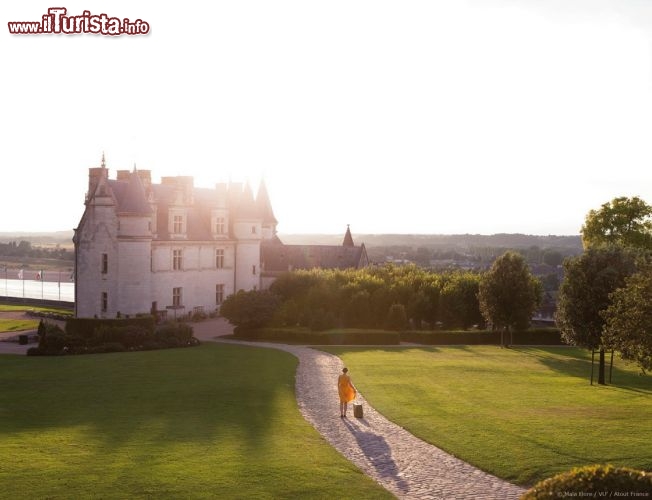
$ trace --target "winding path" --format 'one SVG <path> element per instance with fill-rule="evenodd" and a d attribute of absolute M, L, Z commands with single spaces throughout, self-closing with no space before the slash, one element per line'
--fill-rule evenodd
<path fill-rule="evenodd" d="M 333 389 L 343 365 L 340 359 L 330 354 L 306 347 L 267 343 L 240 342 L 219 338 L 231 332 L 231 327 L 223 319 L 194 324 L 196 338 L 203 340 L 279 349 L 295 355 L 299 360 L 296 378 L 296 390 L 297 400 L 301 413 L 332 446 L 364 472 L 400 499 L 510 500 L 518 499 L 525 490 L 486 473 L 417 438 L 404 429 L 389 421 L 368 404 L 362 395 L 357 396 L 364 406 L 364 419 L 353 418 L 352 411 L 346 419 L 339 418 L 337 390 Z M 0 352 L 24 354 L 28 346 L 19 346 L 14 343 L 0 342 Z"/>
<path fill-rule="evenodd" d="M 280 349 L 295 355 L 299 360 L 296 378 L 296 396 L 301 413 L 332 446 L 364 472 L 400 499 L 426 499 L 489 500 L 518 499 L 525 489 L 514 485 L 480 470 L 417 438 L 401 427 L 389 421 L 368 404 L 362 395 L 357 396 L 364 406 L 364 419 L 353 418 L 351 410 L 345 420 L 339 417 L 337 392 L 334 388 L 343 365 L 339 357 L 307 347 L 257 342 L 239 342 L 215 337 L 217 331 L 206 332 L 200 327 L 195 333 L 200 339 L 260 347 Z M 227 333 L 218 331 L 217 335 Z"/>

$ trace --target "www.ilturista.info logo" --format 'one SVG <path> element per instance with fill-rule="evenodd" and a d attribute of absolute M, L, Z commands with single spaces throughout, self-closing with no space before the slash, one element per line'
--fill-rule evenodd
<path fill-rule="evenodd" d="M 139 19 L 132 21 L 127 18 L 110 17 L 104 13 L 97 15 L 85 10 L 82 15 L 74 16 L 67 16 L 67 8 L 59 7 L 48 8 L 48 13 L 43 15 L 41 21 L 33 22 L 8 22 L 9 34 L 26 35 L 51 34 L 94 34 L 115 36 L 122 35 L 144 35 L 149 33 L 150 27 L 148 23 Z"/>

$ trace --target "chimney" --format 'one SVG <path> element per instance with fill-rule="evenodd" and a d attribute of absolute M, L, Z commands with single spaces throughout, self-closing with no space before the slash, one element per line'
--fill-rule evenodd
<path fill-rule="evenodd" d="M 94 168 L 89 168 L 89 183 L 88 187 L 87 200 L 93 194 L 101 178 L 108 179 L 108 170 L 104 167 L 96 167 Z"/>
<path fill-rule="evenodd" d="M 130 170 L 118 170 L 117 173 L 117 177 L 116 177 L 118 181 L 127 182 L 129 181 L 130 174 Z"/>
<path fill-rule="evenodd" d="M 137 172 L 145 189 L 147 190 L 151 185 L 151 170 L 138 170 Z"/>
<path fill-rule="evenodd" d="M 194 180 L 192 176 L 176 176 L 174 177 L 162 177 L 160 182 L 164 185 L 174 186 L 177 194 L 177 204 L 193 205 L 193 198 Z"/>

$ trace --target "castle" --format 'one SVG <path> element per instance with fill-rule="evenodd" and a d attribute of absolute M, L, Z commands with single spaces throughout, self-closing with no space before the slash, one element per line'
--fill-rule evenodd
<path fill-rule="evenodd" d="M 212 189 L 195 187 L 191 176 L 162 177 L 160 184 L 152 183 L 150 170 L 118 170 L 116 179 L 111 179 L 103 156 L 101 166 L 89 169 L 89 180 L 84 212 L 73 237 L 75 249 L 75 313 L 77 317 L 115 317 L 147 313 L 169 318 L 201 311 L 208 313 L 216 310 L 225 298 L 236 291 L 267 288 L 280 273 L 314 267 L 337 268 L 356 268 L 368 265 L 365 246 L 355 246 L 348 227 L 342 246 L 314 245 L 284 245 L 276 234 L 277 223 L 265 185 L 262 181 L 255 198 L 249 183 L 219 183 Z"/>

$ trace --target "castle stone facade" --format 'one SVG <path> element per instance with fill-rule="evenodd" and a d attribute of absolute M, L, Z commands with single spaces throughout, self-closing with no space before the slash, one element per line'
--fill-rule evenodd
<path fill-rule="evenodd" d="M 119 170 L 115 179 L 110 178 L 103 158 L 101 167 L 89 169 L 89 180 L 84 213 L 74 233 L 75 257 L 75 312 L 78 317 L 116 317 L 146 313 L 169 318 L 200 311 L 207 313 L 215 311 L 227 296 L 237 291 L 266 288 L 282 272 L 311 267 L 360 267 L 368 264 L 364 246 L 354 247 L 349 229 L 341 247 L 284 245 L 276 234 L 277 222 L 263 181 L 255 198 L 249 183 L 222 183 L 211 189 L 194 187 L 193 178 L 188 176 L 163 177 L 160 184 L 152 183 L 150 170 Z"/>

